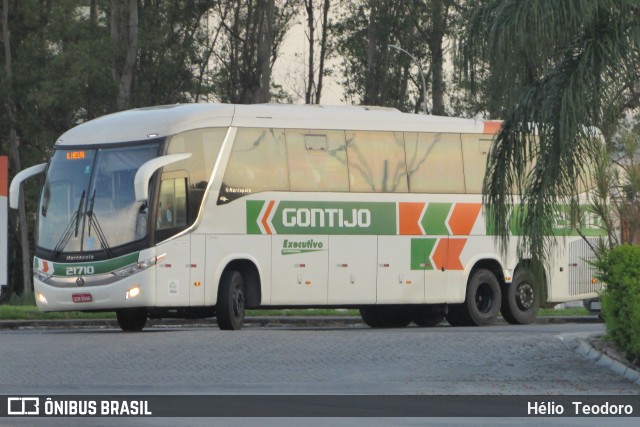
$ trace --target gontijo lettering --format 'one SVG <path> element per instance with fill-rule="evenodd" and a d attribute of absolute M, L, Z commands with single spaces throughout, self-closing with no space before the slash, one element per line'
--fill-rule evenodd
<path fill-rule="evenodd" d="M 282 210 L 282 222 L 285 227 L 293 227 L 297 226 L 302 227 L 338 227 L 340 228 L 347 227 L 351 228 L 356 227 L 367 228 L 371 226 L 371 213 L 369 209 L 353 209 L 349 210 L 332 208 L 323 209 L 319 208 L 313 208 L 309 209 L 305 208 L 286 208 Z"/>

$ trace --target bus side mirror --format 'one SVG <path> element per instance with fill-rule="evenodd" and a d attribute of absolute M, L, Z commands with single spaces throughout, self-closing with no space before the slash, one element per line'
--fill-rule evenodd
<path fill-rule="evenodd" d="M 152 159 L 142 165 L 138 170 L 134 178 L 134 186 L 136 201 L 140 202 L 148 200 L 148 189 L 149 181 L 155 171 L 165 166 L 191 157 L 193 153 L 183 153 L 179 154 L 171 154 Z"/>
<path fill-rule="evenodd" d="M 22 182 L 31 177 L 38 174 L 42 173 L 46 167 L 46 163 L 42 163 L 28 168 L 23 170 L 16 175 L 11 182 L 10 186 L 9 197 L 9 202 L 10 208 L 14 209 L 18 209 L 19 204 L 20 190 L 20 186 Z"/>

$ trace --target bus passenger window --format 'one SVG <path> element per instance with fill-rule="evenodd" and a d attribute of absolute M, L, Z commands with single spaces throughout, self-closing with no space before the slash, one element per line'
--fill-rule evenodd
<path fill-rule="evenodd" d="M 406 152 L 409 175 L 409 187 L 411 192 L 420 193 L 442 193 L 465 194 L 463 163 L 460 134 L 434 133 L 405 133 Z"/>
<path fill-rule="evenodd" d="M 292 191 L 349 191 L 345 138 L 345 131 L 319 131 L 295 130 L 285 131 L 286 136 L 289 171 L 289 177 Z"/>
<path fill-rule="evenodd" d="M 350 192 L 408 192 L 407 172 L 403 134 L 398 132 L 348 131 L 346 135 L 350 186 Z"/>
<path fill-rule="evenodd" d="M 233 145 L 231 154 L 227 164 L 217 204 L 224 204 L 248 194 L 269 191 L 289 191 L 289 185 L 286 150 L 283 131 L 279 129 L 249 128 L 240 128 L 237 132 Z"/>

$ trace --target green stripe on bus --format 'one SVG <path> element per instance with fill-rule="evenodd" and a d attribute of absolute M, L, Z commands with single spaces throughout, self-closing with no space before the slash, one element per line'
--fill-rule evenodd
<path fill-rule="evenodd" d="M 246 220 L 247 234 L 261 234 L 260 228 L 258 224 L 259 218 L 260 213 L 266 201 L 256 200 L 250 200 L 246 202 Z"/>
<path fill-rule="evenodd" d="M 82 275 L 84 276 L 109 273 L 124 267 L 138 262 L 139 252 L 136 252 L 109 260 L 90 262 L 66 263 L 51 263 L 53 266 L 53 274 L 56 276 L 75 276 Z"/>
<path fill-rule="evenodd" d="M 276 232 L 281 234 L 370 235 L 395 235 L 397 226 L 396 209 L 396 203 L 382 202 L 317 202 L 295 201 L 282 201 L 278 204 L 272 219 L 272 223 Z"/>
<path fill-rule="evenodd" d="M 411 270 L 433 270 L 434 268 L 430 260 L 430 256 L 437 241 L 435 238 L 413 238 L 411 241 Z"/>

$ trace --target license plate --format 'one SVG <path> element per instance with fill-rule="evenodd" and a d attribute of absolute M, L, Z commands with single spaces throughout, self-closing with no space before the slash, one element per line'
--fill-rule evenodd
<path fill-rule="evenodd" d="M 92 295 L 90 294 L 73 294 L 72 296 L 72 300 L 75 304 L 76 303 L 92 302 Z"/>

